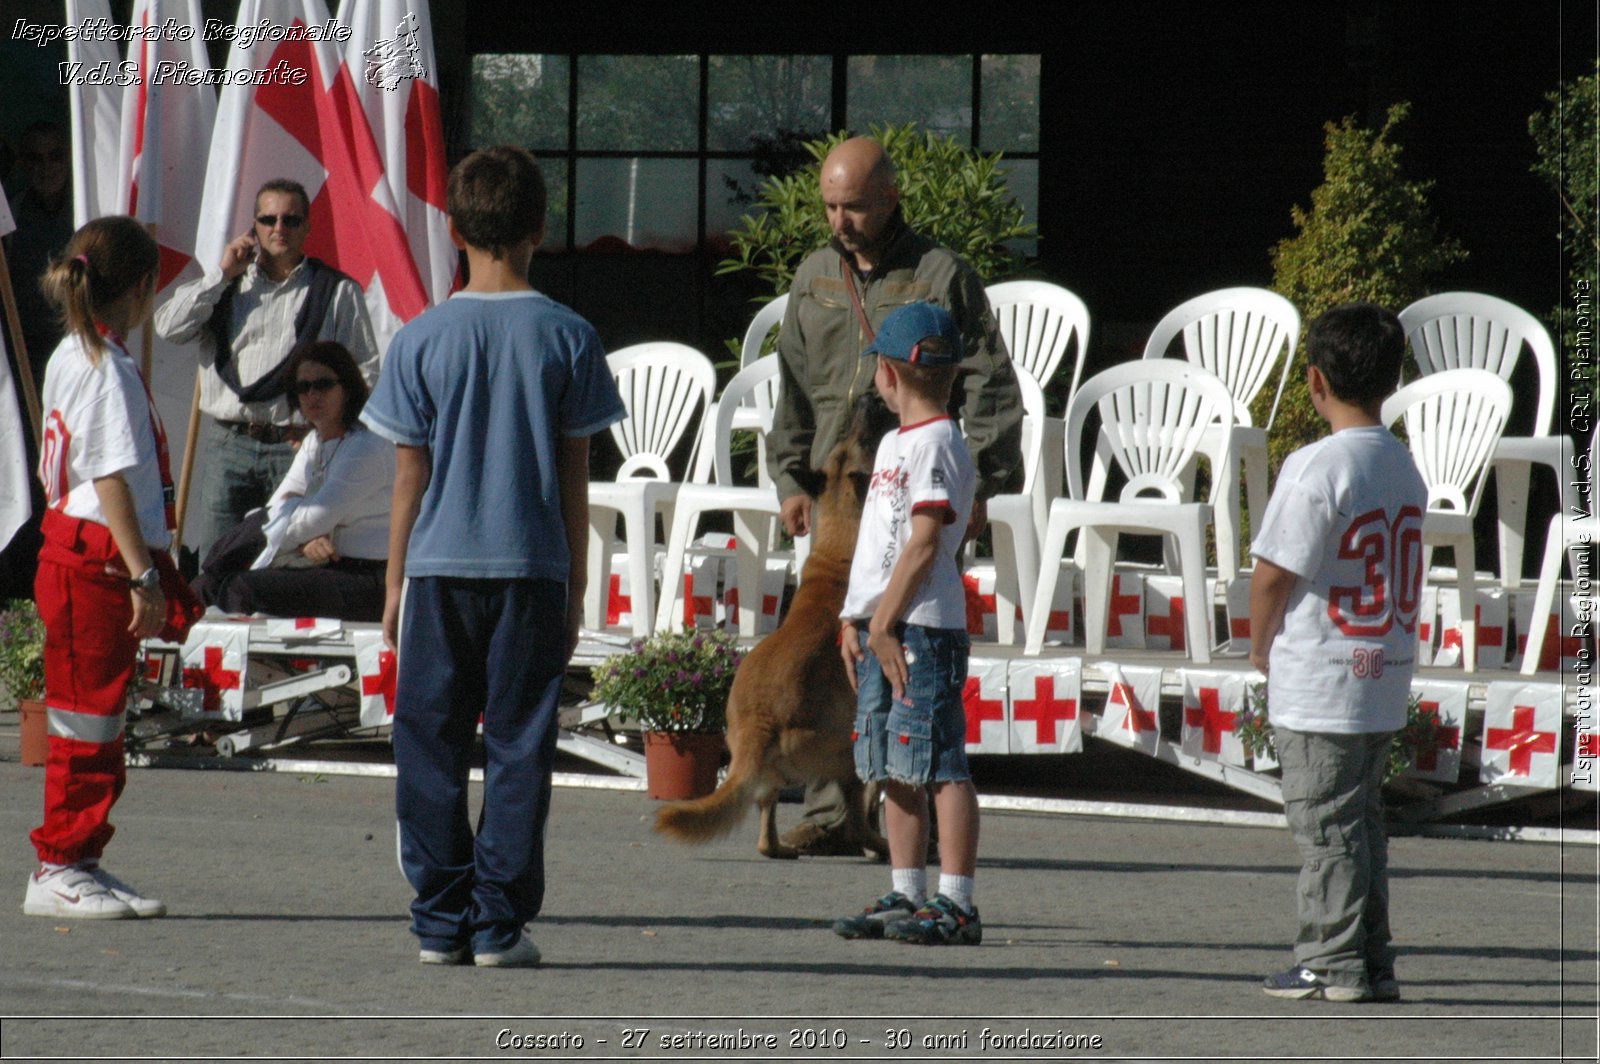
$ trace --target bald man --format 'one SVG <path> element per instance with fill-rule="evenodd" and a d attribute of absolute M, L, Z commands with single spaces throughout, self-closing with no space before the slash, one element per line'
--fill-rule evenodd
<path fill-rule="evenodd" d="M 797 270 L 779 337 L 781 388 L 768 445 L 768 466 L 782 501 L 781 521 L 792 536 L 810 532 L 814 496 L 821 487 L 820 465 L 846 431 L 853 400 L 872 388 L 874 364 L 862 356 L 883 319 L 897 307 L 917 300 L 945 307 L 961 329 L 966 354 L 952 398 L 951 414 L 960 419 L 979 476 L 969 535 L 976 535 L 986 525 L 986 499 L 996 494 L 1020 490 L 1022 475 L 1020 440 L 1022 409 L 1014 371 L 985 295 L 983 279 L 957 255 L 912 229 L 902 216 L 895 170 L 883 146 L 870 137 L 844 140 L 824 160 L 820 174 L 821 193 L 833 239 L 806 258 Z M 853 841 L 840 835 L 846 818 L 842 789 L 832 784 L 808 788 L 806 818 L 780 840 L 808 856 L 859 852 Z"/>

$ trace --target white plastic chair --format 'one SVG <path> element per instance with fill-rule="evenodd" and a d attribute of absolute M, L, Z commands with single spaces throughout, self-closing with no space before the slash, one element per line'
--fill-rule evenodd
<path fill-rule="evenodd" d="M 1423 582 L 1430 581 L 1430 554 L 1437 545 L 1453 548 L 1461 620 L 1463 667 L 1466 672 L 1476 671 L 1476 591 L 1474 521 L 1482 492 L 1486 465 L 1500 437 L 1512 403 L 1510 387 L 1488 370 L 1458 369 L 1431 374 L 1407 384 L 1382 403 L 1381 421 L 1388 426 L 1402 419 L 1410 451 L 1428 489 L 1428 507 L 1423 520 Z"/>
<path fill-rule="evenodd" d="M 1084 382 L 1068 409 L 1066 424 L 1068 497 L 1052 503 L 1041 553 L 1042 563 L 1027 626 L 1025 654 L 1040 653 L 1068 536 L 1076 528 L 1085 545 L 1084 628 L 1088 653 L 1102 654 L 1117 542 L 1121 533 L 1160 534 L 1177 539 L 1178 570 L 1187 602 L 1208 605 L 1185 610 L 1186 642 L 1192 660 L 1203 665 L 1211 660 L 1211 611 L 1206 593 L 1205 529 L 1213 511 L 1210 503 L 1185 502 L 1183 477 L 1209 428 L 1221 426 L 1219 468 L 1227 466 L 1234 402 L 1226 385 L 1207 369 L 1177 360 L 1134 361 L 1115 366 Z M 1074 458 L 1090 409 L 1098 409 L 1102 423 L 1099 437 L 1107 454 L 1128 477 L 1118 502 L 1103 501 L 1086 494 L 1081 466 Z"/>
<path fill-rule="evenodd" d="M 1535 674 L 1542 654 L 1548 619 L 1553 609 L 1559 589 L 1562 557 L 1570 552 L 1571 571 L 1575 575 L 1582 572 L 1580 550 L 1600 543 L 1600 516 L 1593 508 L 1594 493 L 1600 478 L 1596 474 L 1596 466 L 1600 459 L 1600 429 L 1591 438 L 1588 457 L 1590 511 L 1584 516 L 1578 516 L 1572 511 L 1564 511 L 1552 517 L 1548 525 L 1545 548 L 1533 606 L 1532 623 L 1525 646 L 1522 670 L 1524 674 Z"/>
<path fill-rule="evenodd" d="M 1025 280 L 1000 283 L 986 287 L 986 294 L 999 329 L 1015 366 L 1026 370 L 1041 387 L 1046 387 L 1057 372 L 1069 346 L 1076 338 L 1076 352 L 1068 399 L 1079 385 L 1089 338 L 1090 322 L 1088 310 L 1080 298 L 1065 288 L 1047 282 Z"/>
<path fill-rule="evenodd" d="M 1016 642 L 1016 609 L 1020 603 L 1024 620 L 1032 615 L 1034 575 L 1038 572 L 1039 544 L 1048 515 L 1048 506 L 1055 496 L 1036 490 L 1043 473 L 1047 415 L 1043 390 L 1029 373 L 1016 374 L 1024 410 L 1023 431 L 1023 457 L 1024 481 L 1020 493 L 995 495 L 987 501 L 987 514 L 993 533 L 997 638 L 1000 643 L 1009 644 Z"/>
<path fill-rule="evenodd" d="M 1508 382 L 1525 347 L 1534 355 L 1538 379 L 1533 435 L 1524 437 L 1502 437 L 1490 462 L 1495 473 L 1499 538 L 1499 578 L 1508 589 L 1521 586 L 1531 468 L 1535 462 L 1552 468 L 1558 485 L 1560 512 L 1568 512 L 1576 500 L 1571 486 L 1575 445 L 1565 433 L 1552 433 L 1555 407 L 1560 388 L 1559 369 L 1552 340 L 1542 324 L 1524 309 L 1496 297 L 1474 292 L 1448 292 L 1426 297 L 1403 309 L 1399 315 L 1419 371 L 1424 374 L 1459 368 L 1489 369 Z"/>
<path fill-rule="evenodd" d="M 1164 358 L 1173 342 L 1181 336 L 1183 353 L 1189 361 L 1211 371 L 1226 383 L 1234 400 L 1234 415 L 1229 464 L 1221 465 L 1218 433 L 1210 432 L 1199 450 L 1213 460 L 1212 469 L 1221 471 L 1222 482 L 1215 516 L 1219 580 L 1231 580 L 1236 574 L 1240 557 L 1238 480 L 1243 466 L 1249 514 L 1262 514 L 1268 500 L 1267 433 L 1275 417 L 1301 327 L 1300 314 L 1288 300 L 1274 292 L 1254 287 L 1235 287 L 1208 292 L 1184 302 L 1166 314 L 1154 328 L 1143 353 L 1145 359 Z M 1277 368 L 1278 386 L 1265 426 L 1254 426 L 1250 406 Z"/>
<path fill-rule="evenodd" d="M 604 627 L 606 597 L 609 592 L 610 558 L 617 516 L 621 514 L 628 557 L 633 633 L 647 635 L 654 616 L 653 567 L 655 551 L 655 520 L 658 510 L 669 510 L 678 487 L 671 479 L 667 460 L 697 414 L 708 405 L 715 388 L 715 370 L 710 361 L 692 347 L 672 342 L 647 342 L 614 352 L 606 358 L 627 411 L 627 418 L 611 426 L 612 436 L 624 458 L 614 481 L 591 481 L 589 486 L 590 532 L 588 592 L 585 604 L 585 625 L 596 630 Z"/>
<path fill-rule="evenodd" d="M 761 306 L 747 329 L 742 342 L 740 364 L 742 368 L 747 367 L 763 356 L 763 348 L 770 333 L 780 325 L 789 300 L 788 292 Z"/>
<path fill-rule="evenodd" d="M 768 482 L 751 487 L 735 484 L 730 438 L 743 414 L 754 410 L 757 432 L 770 431 L 779 382 L 778 356 L 768 354 L 743 369 L 729 382 L 706 424 L 702 453 L 711 453 L 715 483 L 685 483 L 677 493 L 662 575 L 662 593 L 655 623 L 657 631 L 670 631 L 679 627 L 687 554 L 702 515 L 711 512 L 729 512 L 734 518 L 741 635 L 756 636 L 769 534 L 781 507 L 775 488 Z"/>

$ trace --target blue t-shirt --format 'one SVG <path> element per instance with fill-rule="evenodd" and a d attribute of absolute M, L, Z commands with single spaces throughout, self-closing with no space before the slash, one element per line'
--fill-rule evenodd
<path fill-rule="evenodd" d="M 428 447 L 433 470 L 408 547 L 406 575 L 512 579 L 526 578 L 569 579 L 570 560 L 560 504 L 557 468 L 557 438 L 590 436 L 624 417 L 625 411 L 594 328 L 576 313 L 536 292 L 461 293 L 402 327 L 391 342 L 378 383 L 360 418 L 374 432 L 398 444 Z"/>

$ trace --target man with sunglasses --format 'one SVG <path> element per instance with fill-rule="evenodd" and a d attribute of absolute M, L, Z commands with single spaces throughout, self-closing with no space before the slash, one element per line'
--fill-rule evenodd
<path fill-rule="evenodd" d="M 253 227 L 225 247 L 219 265 L 199 279 L 181 286 L 155 316 L 155 330 L 172 343 L 200 343 L 201 409 L 208 416 L 203 443 L 206 455 L 196 547 L 200 558 L 249 511 L 264 505 L 288 470 L 295 454 L 290 429 L 293 408 L 291 360 L 297 350 L 324 339 L 339 342 L 351 352 L 369 384 L 376 380 L 379 355 L 361 288 L 353 279 L 303 252 L 309 229 L 309 199 L 303 185 L 281 177 L 264 183 L 256 195 Z"/>

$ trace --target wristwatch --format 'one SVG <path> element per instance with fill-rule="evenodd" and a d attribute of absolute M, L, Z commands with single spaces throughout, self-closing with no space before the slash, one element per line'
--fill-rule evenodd
<path fill-rule="evenodd" d="M 129 580 L 129 587 L 134 590 L 151 591 L 160 590 L 160 574 L 158 569 L 152 566 L 138 577 Z"/>

